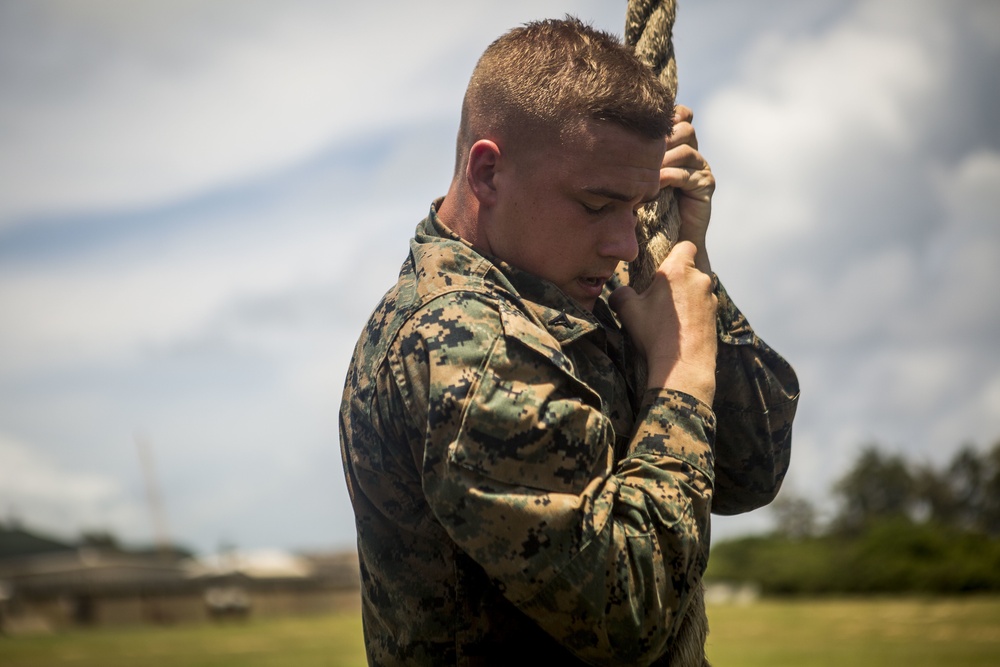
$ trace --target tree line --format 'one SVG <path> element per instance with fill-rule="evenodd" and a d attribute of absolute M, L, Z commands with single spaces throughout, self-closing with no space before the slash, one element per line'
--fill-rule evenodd
<path fill-rule="evenodd" d="M 754 582 L 767 594 L 922 593 L 956 593 L 1000 591 L 1000 441 L 983 452 L 970 445 L 963 446 L 942 466 L 908 461 L 902 455 L 883 452 L 876 444 L 863 448 L 853 466 L 832 486 L 836 510 L 828 520 L 820 522 L 817 507 L 806 498 L 782 492 L 771 506 L 776 528 L 771 534 L 724 541 L 714 546 L 705 580 Z"/>

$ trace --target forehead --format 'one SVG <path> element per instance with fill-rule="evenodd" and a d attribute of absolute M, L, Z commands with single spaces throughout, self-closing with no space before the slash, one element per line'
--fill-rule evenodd
<path fill-rule="evenodd" d="M 574 181 L 578 187 L 613 187 L 626 190 L 632 196 L 642 196 L 641 190 L 659 190 L 659 172 L 666 146 L 665 141 L 648 138 L 610 122 L 586 120 L 577 127 L 566 130 L 558 140 L 543 142 L 532 151 L 536 168 L 543 169 L 552 175 L 558 175 Z"/>

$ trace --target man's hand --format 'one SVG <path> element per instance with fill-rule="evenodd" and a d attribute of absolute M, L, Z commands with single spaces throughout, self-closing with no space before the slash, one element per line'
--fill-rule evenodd
<path fill-rule="evenodd" d="M 715 179 L 706 160 L 698 151 L 698 143 L 693 124 L 693 111 L 688 107 L 676 105 L 673 134 L 666 140 L 666 149 L 660 174 L 660 187 L 674 187 L 681 220 L 680 240 L 692 241 L 698 251 L 695 260 L 697 267 L 705 273 L 711 272 L 705 241 L 711 214 L 711 200 L 716 186 Z"/>
<path fill-rule="evenodd" d="M 611 296 L 610 305 L 615 309 L 627 330 L 646 357 L 648 374 L 647 387 L 675 389 L 692 395 L 710 405 L 714 399 L 717 340 L 716 327 L 717 299 L 712 291 L 712 278 L 696 266 L 697 247 L 691 241 L 681 241 L 674 246 L 655 274 L 649 287 L 640 295 L 628 286 L 617 289 Z"/>

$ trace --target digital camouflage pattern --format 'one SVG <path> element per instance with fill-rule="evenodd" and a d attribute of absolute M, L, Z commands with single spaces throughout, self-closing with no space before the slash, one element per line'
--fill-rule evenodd
<path fill-rule="evenodd" d="M 634 391 L 627 341 L 604 297 L 589 314 L 551 284 L 480 254 L 444 227 L 433 210 L 419 226 L 396 285 L 378 305 L 359 340 L 346 381 L 340 418 L 342 453 L 356 519 L 362 574 L 363 617 L 369 661 L 372 665 L 667 664 L 669 643 L 707 563 L 710 511 L 744 512 L 771 500 L 787 468 L 791 422 L 799 389 L 792 368 L 760 341 L 719 285 L 720 318 L 719 391 L 714 411 L 688 394 L 667 390 Z"/>

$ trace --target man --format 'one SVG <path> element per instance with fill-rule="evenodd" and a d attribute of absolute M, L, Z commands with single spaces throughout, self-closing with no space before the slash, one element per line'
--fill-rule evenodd
<path fill-rule="evenodd" d="M 614 38 L 569 19 L 535 23 L 509 32 L 486 49 L 473 74 L 464 100 L 454 178 L 446 195 L 419 226 L 396 285 L 378 305 L 360 339 L 347 378 L 341 411 L 341 449 L 357 523 L 366 645 L 370 664 L 667 664 L 672 641 L 707 561 L 710 511 L 745 512 L 773 498 L 787 465 L 798 382 L 789 366 L 758 339 L 712 275 L 704 245 L 715 181 L 697 146 L 689 109 L 677 110 L 656 78 Z M 616 268 L 636 257 L 636 211 L 665 185 L 678 188 L 683 235 L 644 294 L 617 285 Z M 622 324 L 648 362 L 648 385 L 637 388 Z"/>

